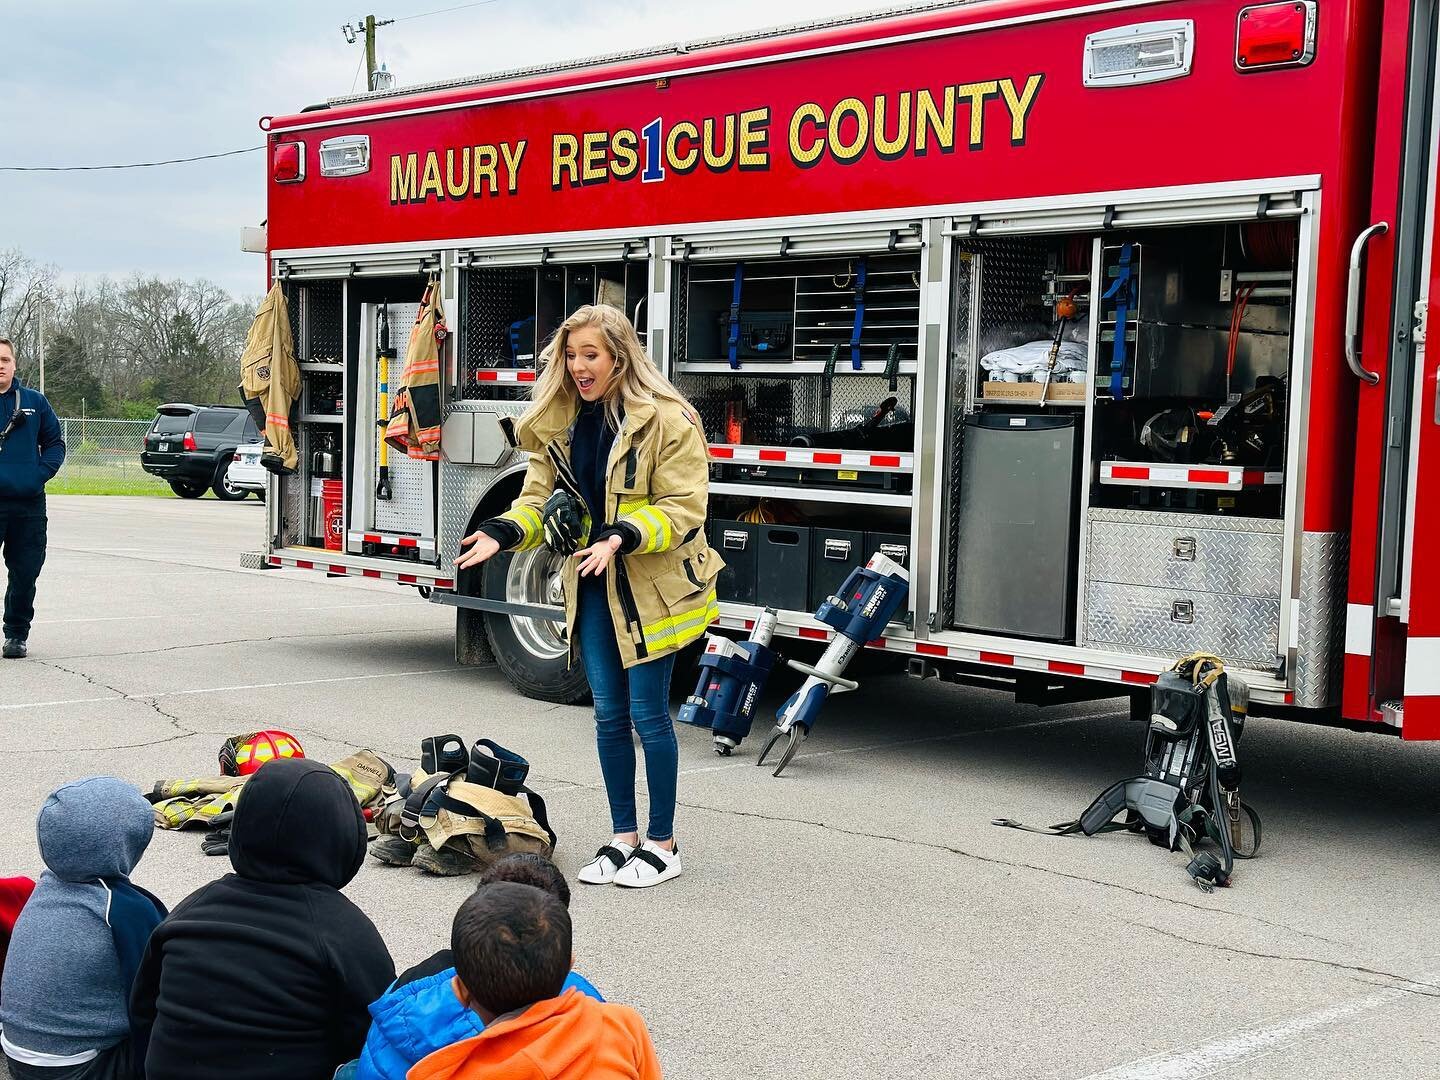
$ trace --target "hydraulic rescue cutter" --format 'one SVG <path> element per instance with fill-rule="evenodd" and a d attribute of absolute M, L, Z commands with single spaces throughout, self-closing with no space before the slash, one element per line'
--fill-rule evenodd
<path fill-rule="evenodd" d="M 680 709 L 678 719 L 682 722 L 712 730 L 715 753 L 728 757 L 751 732 L 754 710 L 778 656 L 769 646 L 777 623 L 777 610 L 767 607 L 757 620 L 749 638 L 741 643 L 719 635 L 708 635 L 705 650 L 699 658 L 700 675 L 695 691 Z"/>
<path fill-rule="evenodd" d="M 804 684 L 779 708 L 775 729 L 756 762 L 762 765 L 771 749 L 783 738 L 788 740 L 772 775 L 779 776 L 817 721 L 820 710 L 829 694 L 858 689 L 858 683 L 842 674 L 864 645 L 880 636 L 908 594 L 909 576 L 904 567 L 878 551 L 865 565 L 852 571 L 837 593 L 827 598 L 814 615 L 817 620 L 835 629 L 836 634 L 814 667 L 789 658 L 785 663 L 808 676 Z"/>

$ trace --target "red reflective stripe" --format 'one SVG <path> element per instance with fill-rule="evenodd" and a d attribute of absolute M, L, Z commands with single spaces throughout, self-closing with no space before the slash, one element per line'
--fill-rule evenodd
<path fill-rule="evenodd" d="M 734 450 L 730 447 L 724 447 L 710 446 L 710 455 L 712 458 L 727 459 L 733 459 L 734 455 Z"/>
<path fill-rule="evenodd" d="M 380 578 L 381 576 L 381 571 L 370 569 L 363 569 L 363 577 Z"/>
<path fill-rule="evenodd" d="M 1406 740 L 1429 740 L 1440 739 L 1440 697 L 1425 695 L 1406 695 L 1402 735 Z"/>
<path fill-rule="evenodd" d="M 1144 480 L 1149 478 L 1150 470 L 1144 467 L 1122 466 L 1106 466 L 1108 474 L 1116 479 Z"/>
<path fill-rule="evenodd" d="M 920 654 L 939 656 L 943 657 L 948 656 L 948 650 L 945 646 L 922 642 L 915 643 L 915 651 Z"/>
<path fill-rule="evenodd" d="M 417 583 L 418 579 L 415 575 L 405 574 L 397 574 L 397 580 L 403 583 L 410 583 L 412 584 Z"/>
<path fill-rule="evenodd" d="M 782 449 L 761 449 L 758 453 L 759 460 L 764 461 L 775 461 L 784 462 L 786 459 L 786 451 Z"/>
<path fill-rule="evenodd" d="M 806 627 L 801 627 L 798 631 L 799 636 L 803 638 L 822 640 L 826 640 L 828 636 L 827 631 L 821 629 Z"/>
<path fill-rule="evenodd" d="M 1122 671 L 1121 676 L 1122 681 L 1127 683 L 1142 684 L 1152 684 L 1158 681 L 1158 675 L 1149 673 L 1138 672 Z"/>
<path fill-rule="evenodd" d="M 838 453 L 818 452 L 813 453 L 813 461 L 817 464 L 829 464 L 838 465 L 842 463 L 843 459 L 842 455 Z"/>
<path fill-rule="evenodd" d="M 270 556 L 268 561 L 271 565 L 278 566 L 282 565 L 282 560 L 277 556 Z"/>
<path fill-rule="evenodd" d="M 350 571 L 348 567 L 341 565 L 331 565 L 327 568 L 329 573 L 340 575 L 348 575 Z"/>
<path fill-rule="evenodd" d="M 870 464 L 875 467 L 880 468 L 899 468 L 901 460 L 899 456 L 880 456 L 872 455 L 870 459 Z"/>
<path fill-rule="evenodd" d="M 294 565 L 298 568 L 305 569 L 313 569 L 314 566 L 313 562 L 302 560 L 296 560 Z"/>
<path fill-rule="evenodd" d="M 418 547 L 418 541 L 414 538 L 402 537 L 398 539 L 398 546 L 403 547 L 409 547 L 414 548 Z"/>
<path fill-rule="evenodd" d="M 437 579 L 435 583 L 436 588 L 450 589 L 454 587 L 454 583 L 452 579 Z"/>
<path fill-rule="evenodd" d="M 978 657 L 982 663 L 986 663 L 1008 665 L 1013 665 L 1015 661 L 1012 655 L 981 651 Z"/>
<path fill-rule="evenodd" d="M 1210 470 L 1192 469 L 1188 471 L 1188 482 L 1195 483 L 1228 484 L 1232 482 L 1232 474 L 1227 470 Z"/>
<path fill-rule="evenodd" d="M 881 649 L 887 648 L 887 640 L 883 638 L 876 639 L 867 643 L 867 647 Z"/>
<path fill-rule="evenodd" d="M 1049 672 L 1073 675 L 1085 675 L 1085 665 L 1076 663 L 1057 661 L 1049 661 L 1048 666 Z"/>
<path fill-rule="evenodd" d="M 1295 700 L 1295 696 L 1293 692 L 1287 692 L 1284 696 L 1284 703 L 1287 705 L 1293 705 Z"/>
<path fill-rule="evenodd" d="M 382 543 L 383 539 L 381 536 L 372 534 L 363 534 L 363 541 L 370 543 Z"/>

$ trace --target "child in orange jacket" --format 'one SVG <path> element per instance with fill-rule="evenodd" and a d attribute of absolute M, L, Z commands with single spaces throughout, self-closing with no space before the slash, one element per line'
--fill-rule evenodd
<path fill-rule="evenodd" d="M 410 1080 L 661 1080 L 661 1070 L 644 1021 L 631 1007 L 597 1001 L 573 989 L 561 990 L 572 965 L 572 927 L 568 910 L 559 900 L 537 887 L 509 882 L 499 882 L 480 888 L 461 905 L 452 927 L 456 995 L 486 1022 L 484 1033 L 430 1054 L 408 1072 Z"/>

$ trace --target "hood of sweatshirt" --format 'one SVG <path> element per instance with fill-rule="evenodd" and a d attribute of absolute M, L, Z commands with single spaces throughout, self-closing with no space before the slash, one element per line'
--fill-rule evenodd
<path fill-rule="evenodd" d="M 105 879 L 128 878 L 154 835 L 154 811 L 136 788 L 113 777 L 91 777 L 62 786 L 45 800 L 37 819 L 37 836 L 40 853 L 47 867 L 58 879 L 76 883 Z"/>
<path fill-rule="evenodd" d="M 326 765 L 306 759 L 280 759 L 265 764 L 246 781 L 234 815 L 229 844 L 229 856 L 236 874 L 252 880 L 278 884 L 324 884 L 339 889 L 355 878 L 365 858 L 366 830 L 362 812 L 348 784 Z"/>
<path fill-rule="evenodd" d="M 614 1009 L 570 988 L 559 996 L 536 1003 L 518 1015 L 496 1020 L 481 1034 L 431 1054 L 415 1066 L 408 1075 L 409 1080 L 465 1080 L 481 1076 L 491 1080 L 578 1080 L 595 1072 L 598 1058 L 614 1052 L 613 1040 L 606 1038 L 606 1009 Z M 618 1075 L 605 1070 L 602 1075 Z"/>

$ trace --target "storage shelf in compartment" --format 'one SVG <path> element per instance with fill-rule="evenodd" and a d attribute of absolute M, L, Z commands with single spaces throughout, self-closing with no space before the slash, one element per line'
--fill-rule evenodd
<path fill-rule="evenodd" d="M 742 359 L 734 369 L 726 359 L 713 360 L 687 360 L 678 362 L 675 367 L 678 374 L 763 375 L 822 375 L 829 360 L 802 360 L 777 362 Z M 850 375 L 882 376 L 886 374 L 886 363 L 884 359 L 862 359 L 862 368 L 856 371 L 849 358 L 849 345 L 842 345 L 842 355 L 834 370 L 835 377 Z M 897 375 L 915 375 L 917 368 L 916 360 L 901 360 L 897 363 Z M 829 346 L 808 346 L 801 343 L 800 348 L 829 348 Z M 867 342 L 865 348 L 875 347 Z"/>
<path fill-rule="evenodd" d="M 301 372 L 336 374 L 343 374 L 343 365 L 338 361 L 333 362 L 321 361 L 305 361 L 298 364 Z"/>
<path fill-rule="evenodd" d="M 912 496 L 866 490 L 836 490 L 725 482 L 710 482 L 709 489 L 712 494 L 735 495 L 759 498 L 770 498 L 801 502 L 815 502 L 855 504 L 858 499 L 871 506 L 911 507 Z"/>
<path fill-rule="evenodd" d="M 339 415 L 304 414 L 300 416 L 300 422 L 305 423 L 329 424 L 340 425 L 343 421 L 343 417 Z"/>
<path fill-rule="evenodd" d="M 709 457 L 715 461 L 812 467 L 817 466 L 842 468 L 847 470 L 910 473 L 914 472 L 914 454 L 907 452 L 897 452 L 796 447 L 780 447 L 726 444 L 709 446 Z"/>
<path fill-rule="evenodd" d="M 476 371 L 476 382 L 484 384 L 499 383 L 534 383 L 536 379 L 536 371 L 532 369 L 501 369 L 483 368 Z"/>
<path fill-rule="evenodd" d="M 1213 465 L 1169 465 L 1141 462 L 1101 461 L 1099 483 L 1103 485 L 1225 491 L 1237 491 L 1250 488 L 1283 484 L 1283 473 L 1276 469 Z"/>

